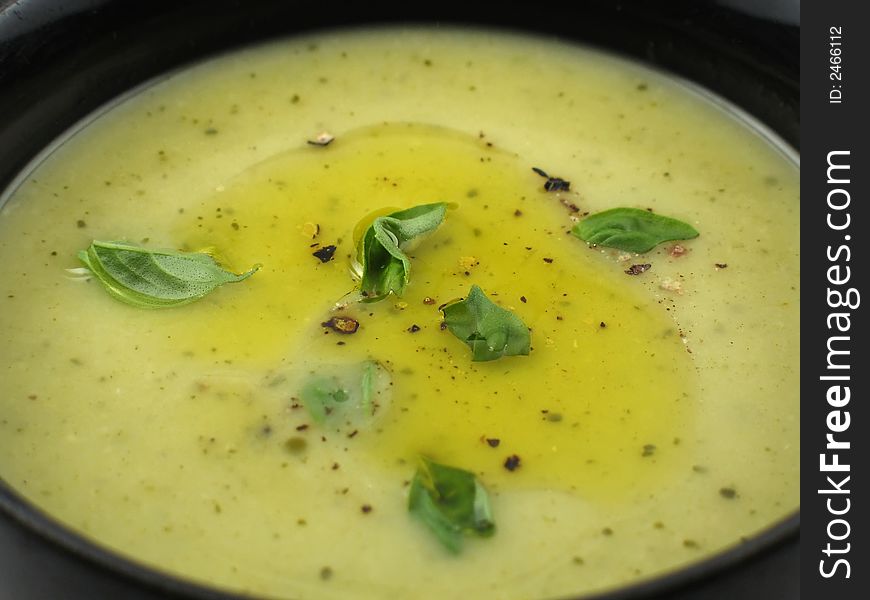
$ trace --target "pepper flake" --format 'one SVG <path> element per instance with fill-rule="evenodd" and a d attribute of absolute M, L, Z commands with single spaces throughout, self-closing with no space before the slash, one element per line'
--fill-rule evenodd
<path fill-rule="evenodd" d="M 313 256 L 319 259 L 322 263 L 326 263 L 332 260 L 336 251 L 336 245 L 329 245 L 323 247 L 312 253 Z"/>
<path fill-rule="evenodd" d="M 504 467 L 509 471 L 513 471 L 520 467 L 521 458 L 515 454 L 508 457 L 507 458 L 504 463 Z"/>
<path fill-rule="evenodd" d="M 532 167 L 533 171 L 547 180 L 544 184 L 544 189 L 549 192 L 568 191 L 570 190 L 570 182 L 560 178 L 550 176 L 540 168 Z"/>
<path fill-rule="evenodd" d="M 360 322 L 350 317 L 342 316 L 335 316 L 326 321 L 321 323 L 321 326 L 331 329 L 338 333 L 345 334 L 354 334 L 359 328 Z"/>
<path fill-rule="evenodd" d="M 637 264 L 631 265 L 629 269 L 625 270 L 625 273 L 629 275 L 638 275 L 650 269 L 652 265 L 648 263 L 644 264 Z"/>

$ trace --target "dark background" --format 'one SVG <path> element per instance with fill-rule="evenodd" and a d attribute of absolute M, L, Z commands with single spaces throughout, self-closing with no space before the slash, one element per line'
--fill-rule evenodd
<path fill-rule="evenodd" d="M 852 312 L 851 350 L 852 400 L 847 408 L 851 414 L 851 428 L 836 438 L 851 441 L 852 449 L 840 461 L 852 464 L 852 478 L 847 486 L 851 491 L 852 508 L 845 517 L 851 524 L 850 551 L 851 579 L 824 579 L 819 574 L 819 565 L 827 541 L 826 527 L 830 518 L 825 507 L 826 496 L 817 495 L 817 490 L 828 487 L 826 476 L 818 472 L 819 454 L 824 451 L 828 405 L 824 394 L 829 384 L 817 380 L 825 372 L 828 332 L 825 315 L 836 310 L 826 306 L 826 247 L 843 243 L 844 232 L 852 235 L 852 285 L 865 290 L 866 248 L 868 153 L 866 115 L 870 100 L 866 75 L 870 60 L 870 21 L 864 4 L 847 0 L 830 0 L 804 4 L 801 44 L 802 142 L 801 214 L 803 301 L 801 321 L 802 345 L 802 527 L 801 538 L 802 584 L 805 598 L 847 600 L 867 597 L 870 556 L 868 552 L 866 467 L 868 453 L 865 443 L 868 431 L 867 386 L 862 376 L 866 371 L 866 354 L 859 353 L 861 344 L 866 347 L 867 329 L 862 307 Z M 851 230 L 834 234 L 826 226 L 826 194 L 831 187 L 826 184 L 827 154 L 833 150 L 851 150 Z M 831 26 L 843 26 L 843 104 L 828 105 L 828 93 L 833 83 L 829 78 L 829 30 Z M 844 542 L 832 542 L 835 547 Z"/>

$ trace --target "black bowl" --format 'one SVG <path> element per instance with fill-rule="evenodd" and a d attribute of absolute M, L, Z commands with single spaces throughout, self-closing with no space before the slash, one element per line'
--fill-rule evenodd
<path fill-rule="evenodd" d="M 320 0 L 315 14 L 311 4 L 281 0 L 196 0 L 160 3 L 131 0 L 0 0 L 0 191 L 9 186 L 19 171 L 58 135 L 100 105 L 161 72 L 233 47 L 299 32 L 370 23 L 432 22 L 492 26 L 547 34 L 598 46 L 693 80 L 737 104 L 797 148 L 799 131 L 799 53 L 798 0 L 764 5 L 768 14 L 758 14 L 758 6 L 747 0 L 649 2 L 588 0 L 568 13 L 555 3 L 541 2 L 496 6 L 451 5 L 391 7 Z M 167 598 L 228 599 L 236 597 L 157 573 L 103 549 L 67 529 L 25 501 L 0 479 L 0 598 L 113 598 L 146 599 Z M 672 574 L 602 595 L 597 599 L 662 598 L 705 600 L 744 598 L 787 599 L 799 597 L 799 514 L 795 514 L 737 547 Z"/>

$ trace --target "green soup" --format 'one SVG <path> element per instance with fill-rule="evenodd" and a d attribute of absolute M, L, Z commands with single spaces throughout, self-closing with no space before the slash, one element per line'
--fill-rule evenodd
<path fill-rule="evenodd" d="M 601 53 L 542 39 L 471 30 L 385 29 L 295 39 L 229 54 L 165 77 L 106 109 L 67 137 L 10 192 L 0 217 L 0 476 L 29 501 L 86 537 L 143 564 L 213 587 L 276 598 L 416 597 L 541 598 L 605 590 L 663 574 L 735 545 L 796 510 L 799 503 L 799 250 L 798 170 L 794 160 L 729 109 L 681 82 Z M 124 240 L 148 247 L 207 252 L 235 274 L 261 263 L 254 275 L 181 307 L 148 311 L 118 302 L 81 271 L 76 255 L 94 240 Z M 420 456 L 469 471 L 487 490 L 496 528 L 493 537 L 467 537 L 460 553 L 450 553 L 408 509 L 408 490 Z M 375 216 L 435 201 L 450 203 L 444 223 L 411 251 L 410 280 L 403 294 L 361 303 L 352 273 L 359 237 Z M 475 363 L 468 346 L 442 326 L 441 304 L 467 295 L 474 284 L 531 329 L 530 354 Z M 696 239 L 667 242 L 642 255 L 588 244 L 569 233 L 587 215 L 615 207 L 639 208 L 679 219 L 701 232 Z M 313 377 L 338 373 L 353 387 L 359 365 L 378 365 L 367 376 L 376 400 L 366 415 L 313 413 L 303 397 Z M 321 325 L 338 315 L 360 323 L 352 335 Z M 549 189 L 533 167 L 570 182 L 570 190 Z M 323 131 L 335 137 L 328 145 L 309 144 Z M 336 250 L 325 262 L 312 254 L 330 246 Z"/>

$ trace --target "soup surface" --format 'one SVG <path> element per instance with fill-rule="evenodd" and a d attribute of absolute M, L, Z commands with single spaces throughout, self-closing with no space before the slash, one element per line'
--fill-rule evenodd
<path fill-rule="evenodd" d="M 277 598 L 409 597 L 544 598 L 607 589 L 658 575 L 738 543 L 798 508 L 799 223 L 797 167 L 771 144 L 715 103 L 659 74 L 603 54 L 548 40 L 481 31 L 385 29 L 295 39 L 233 53 L 173 74 L 110 107 L 59 144 L 7 198 L 0 220 L 0 476 L 24 497 L 81 533 L 144 564 L 217 587 Z M 127 240 L 147 247 L 209 252 L 236 274 L 259 262 L 261 269 L 244 282 L 223 286 L 196 303 L 165 310 L 144 310 L 113 300 L 95 279 L 81 276 L 76 255 L 94 240 Z M 358 234 L 376 214 L 436 201 L 451 204 L 443 225 L 411 251 L 410 283 L 402 296 L 359 303 L 351 270 Z M 420 455 L 473 472 L 488 491 L 497 531 L 491 538 L 467 538 L 461 553 L 451 554 L 408 510 L 408 488 Z M 474 284 L 531 328 L 531 353 L 474 363 L 469 348 L 442 325 L 441 304 L 467 295 Z M 642 256 L 587 244 L 569 233 L 576 220 L 615 206 L 647 209 L 688 222 L 701 233 L 695 240 L 664 243 Z M 322 374 L 352 378 L 364 364 L 377 364 L 375 414 L 317 421 L 299 400 L 308 380 Z M 353 317 L 361 326 L 351 335 L 321 325 L 336 315 Z M 535 167 L 571 182 L 569 190 L 547 190 Z M 325 130 L 336 138 L 326 146 L 307 143 Z M 333 244 L 336 254 L 323 263 L 313 253 Z M 635 263 L 652 265 L 637 275 L 626 274 Z"/>

